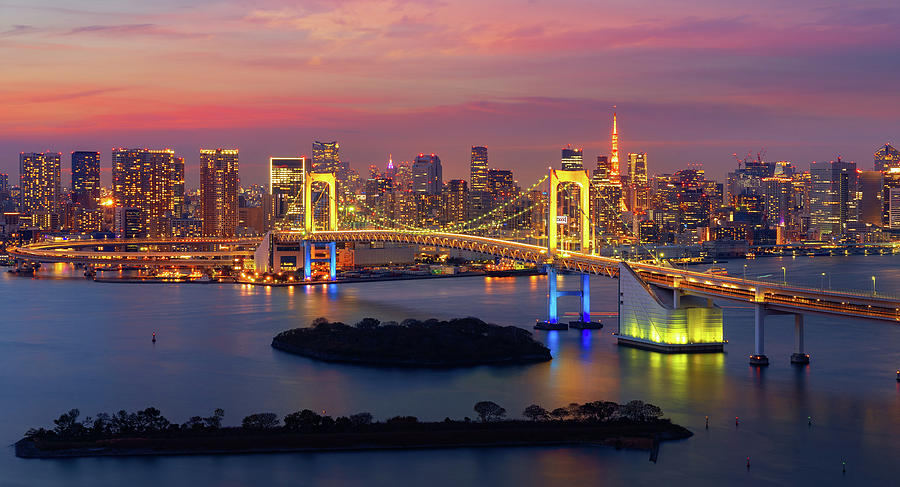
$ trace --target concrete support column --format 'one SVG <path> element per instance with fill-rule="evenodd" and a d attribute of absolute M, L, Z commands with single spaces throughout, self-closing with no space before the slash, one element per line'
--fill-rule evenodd
<path fill-rule="evenodd" d="M 557 273 L 555 268 L 551 265 L 547 267 L 548 291 L 548 323 L 554 324 L 558 322 L 557 297 Z"/>
<path fill-rule="evenodd" d="M 312 254 L 314 245 L 312 242 L 305 240 L 303 243 L 303 252 L 304 280 L 311 280 L 311 276 Z"/>
<path fill-rule="evenodd" d="M 591 323 L 590 310 L 590 275 L 584 272 L 581 276 L 582 291 L 581 289 L 581 319 L 583 323 Z"/>
<path fill-rule="evenodd" d="M 750 357 L 750 364 L 753 365 L 763 366 L 768 365 L 768 360 L 764 350 L 764 330 L 766 311 L 764 304 L 755 304 L 755 347 L 754 352 Z"/>
<path fill-rule="evenodd" d="M 800 313 L 794 315 L 794 351 L 791 357 L 791 363 L 796 364 L 809 364 L 809 354 L 805 353 L 804 340 L 804 316 Z"/>
<path fill-rule="evenodd" d="M 329 256 L 329 260 L 330 280 L 334 281 L 336 278 L 336 242 L 328 242 Z"/>
<path fill-rule="evenodd" d="M 679 289 L 675 288 L 674 290 L 673 288 L 673 308 L 676 309 L 680 308 L 680 302 L 681 292 Z"/>

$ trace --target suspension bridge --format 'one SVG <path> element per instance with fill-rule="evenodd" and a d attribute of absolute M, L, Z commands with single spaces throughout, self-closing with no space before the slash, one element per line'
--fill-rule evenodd
<path fill-rule="evenodd" d="M 596 255 L 591 240 L 588 193 L 590 184 L 586 171 L 551 170 L 522 194 L 547 183 L 546 246 L 477 234 L 531 211 L 540 203 L 523 204 L 521 195 L 472 220 L 431 229 L 419 228 L 384 214 L 349 195 L 338 195 L 334 174 L 308 174 L 296 203 L 304 217 L 294 228 L 270 232 L 261 239 L 230 239 L 220 238 L 42 242 L 8 250 L 18 260 L 34 262 L 74 262 L 89 265 L 120 263 L 163 265 L 190 263 L 213 266 L 252 256 L 258 269 L 265 270 L 286 253 L 301 257 L 305 279 L 310 279 L 312 266 L 323 263 L 333 280 L 336 276 L 336 244 L 347 242 L 389 242 L 462 250 L 544 266 L 547 273 L 547 318 L 535 327 L 547 329 L 566 329 L 568 324 L 560 322 L 556 303 L 560 296 L 580 296 L 580 319 L 572 325 L 590 328 L 590 276 L 618 278 L 618 322 L 617 339 L 620 344 L 666 352 L 722 351 L 724 343 L 722 308 L 715 303 L 722 300 L 752 305 L 755 311 L 755 342 L 750 364 L 768 365 L 765 349 L 765 320 L 770 315 L 792 315 L 794 319 L 794 346 L 790 362 L 804 364 L 810 361 L 804 345 L 804 316 L 808 314 L 892 322 L 900 322 L 900 300 L 885 295 L 827 290 L 680 269 L 662 262 L 630 261 Z M 558 219 L 559 185 L 577 186 L 580 239 L 577 250 L 559 249 Z M 360 205 L 368 212 L 354 213 L 354 219 L 363 219 L 369 228 L 340 229 L 338 215 L 339 199 L 341 206 Z M 312 200 L 313 183 L 327 186 L 318 196 L 327 195 L 327 219 L 317 225 L 314 219 L 319 200 Z M 579 290 L 559 290 L 557 274 L 562 271 L 581 275 Z M 140 250 L 125 252 L 125 247 L 138 245 Z M 143 250 L 163 246 L 170 250 Z M 318 257 L 324 249 L 326 257 Z"/>

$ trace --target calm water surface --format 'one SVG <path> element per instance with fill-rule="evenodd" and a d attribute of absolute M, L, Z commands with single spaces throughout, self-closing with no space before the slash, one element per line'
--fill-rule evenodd
<path fill-rule="evenodd" d="M 144 486 L 217 485 L 427 485 L 431 487 L 465 485 L 574 486 L 632 484 L 765 485 L 770 484 L 895 485 L 900 468 L 900 385 L 893 375 L 900 366 L 900 327 L 891 324 L 807 316 L 806 343 L 813 360 L 809 367 L 790 366 L 793 323 L 791 316 L 768 318 L 766 337 L 771 367 L 759 370 L 746 364 L 753 340 L 753 310 L 725 302 L 725 354 L 668 355 L 617 347 L 613 338 L 614 318 L 607 317 L 604 331 L 537 332 L 553 351 L 553 362 L 521 367 L 479 367 L 446 371 L 379 368 L 321 363 L 273 350 L 269 345 L 273 334 L 321 316 L 353 323 L 364 315 L 385 319 L 474 316 L 499 324 L 529 327 L 545 313 L 546 282 L 543 277 L 450 279 L 287 288 L 186 284 L 101 284 L 83 280 L 67 266 L 58 266 L 34 279 L 0 275 L 0 441 L 9 446 L 30 426 L 47 425 L 62 412 L 76 406 L 84 414 L 156 406 L 175 422 L 222 407 L 231 425 L 252 412 L 273 411 L 281 415 L 307 407 L 337 416 L 367 410 L 380 418 L 407 413 L 428 420 L 474 416 L 473 403 L 492 399 L 515 415 L 532 402 L 549 407 L 600 399 L 619 401 L 641 399 L 660 405 L 669 417 L 697 433 L 691 440 L 663 444 L 657 464 L 649 463 L 647 454 L 606 448 L 519 448 L 64 460 L 52 461 L 16 459 L 10 447 L 0 457 L 0 485 Z M 766 276 L 780 280 L 785 265 L 788 281 L 870 290 L 874 274 L 879 292 L 900 294 L 900 256 L 736 260 L 725 264 L 733 275 Z M 592 282 L 594 311 L 615 311 L 616 281 L 597 277 Z M 576 311 L 578 298 L 562 298 L 566 311 Z M 577 287 L 574 275 L 562 286 Z M 149 339 L 154 330 L 160 339 L 154 346 Z M 710 429 L 704 429 L 704 415 L 710 415 Z"/>

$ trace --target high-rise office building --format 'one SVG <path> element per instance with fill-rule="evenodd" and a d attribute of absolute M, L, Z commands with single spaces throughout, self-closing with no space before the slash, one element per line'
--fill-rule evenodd
<path fill-rule="evenodd" d="M 649 190 L 647 166 L 647 154 L 643 152 L 638 153 L 628 153 L 628 208 L 633 212 L 638 213 L 647 210 L 649 206 Z"/>
<path fill-rule="evenodd" d="M 100 175 L 100 153 L 91 151 L 76 151 L 71 153 L 72 195 L 72 201 L 83 206 L 84 208 L 95 209 L 99 203 L 101 186 Z"/>
<path fill-rule="evenodd" d="M 858 207 L 859 220 L 861 223 L 882 226 L 882 214 L 883 210 L 882 197 L 884 183 L 883 182 L 883 173 L 879 171 L 870 171 L 865 170 L 858 171 L 859 189 L 858 194 L 859 196 Z"/>
<path fill-rule="evenodd" d="M 488 151 L 487 147 L 477 146 L 473 146 L 471 150 L 470 169 L 470 178 L 469 195 L 470 199 L 469 210 L 472 217 L 478 217 L 490 211 L 491 198 L 487 190 L 487 182 L 489 166 L 488 163 Z"/>
<path fill-rule="evenodd" d="M 315 141 L 312 145 L 312 170 L 315 172 L 338 172 L 342 169 L 339 152 L 340 147 L 338 141 L 326 142 Z"/>
<path fill-rule="evenodd" d="M 900 168 L 900 150 L 896 149 L 890 144 L 885 144 L 874 153 L 874 170 L 883 172 L 887 171 L 891 168 Z"/>
<path fill-rule="evenodd" d="M 783 227 L 792 225 L 793 215 L 793 182 L 791 178 L 774 176 L 769 178 L 763 178 L 763 193 L 765 200 L 765 209 L 767 222 L 770 227 Z"/>
<path fill-rule="evenodd" d="M 58 207 L 60 202 L 61 182 L 60 153 L 24 153 L 20 153 L 20 190 L 21 212 L 32 217 L 34 223 L 38 228 L 49 229 L 55 227 L 54 222 L 58 225 Z M 54 220 L 53 215 L 57 215 Z"/>
<path fill-rule="evenodd" d="M 442 184 L 442 170 L 440 158 L 433 153 L 429 154 L 420 153 L 417 157 L 412 167 L 412 174 L 413 192 L 419 194 L 428 194 L 437 195 L 441 194 Z"/>
<path fill-rule="evenodd" d="M 10 189 L 9 186 L 8 175 L 5 173 L 0 173 L 0 193 L 8 193 Z"/>
<path fill-rule="evenodd" d="M 238 149 L 200 149 L 200 180 L 202 231 L 204 235 L 213 236 L 233 236 L 238 223 L 239 157 Z"/>
<path fill-rule="evenodd" d="M 567 147 L 561 149 L 561 166 L 562 170 L 568 170 L 577 171 L 584 170 L 583 159 L 583 149 L 574 149 L 571 145 L 567 145 Z"/>
<path fill-rule="evenodd" d="M 309 163 L 304 155 L 299 157 L 269 157 L 269 193 L 272 198 L 271 206 L 268 212 L 267 221 L 267 227 L 271 227 L 273 223 L 279 222 L 279 228 L 289 228 L 293 226 L 302 225 L 302 194 L 305 177 L 305 173 L 309 168 Z"/>
<path fill-rule="evenodd" d="M 173 213 L 176 218 L 184 217 L 186 200 L 185 197 L 185 166 L 183 157 L 174 157 L 173 203 Z"/>
<path fill-rule="evenodd" d="M 488 167 L 488 147 L 476 146 L 471 147 L 470 178 L 470 190 L 473 192 L 481 192 L 486 191 L 487 187 Z"/>
<path fill-rule="evenodd" d="M 142 234 L 152 237 L 169 235 L 171 231 L 169 220 L 174 216 L 175 206 L 175 188 L 178 181 L 179 163 L 171 149 L 131 149 L 119 148 L 112 151 L 114 197 L 117 207 L 134 208 L 141 210 L 143 222 Z"/>
<path fill-rule="evenodd" d="M 882 218 L 882 227 L 892 228 L 891 221 L 890 191 L 895 188 L 900 188 L 900 167 L 895 167 L 887 170 L 882 173 L 883 186 L 881 199 L 883 207 Z"/>
<path fill-rule="evenodd" d="M 858 217 L 857 208 L 858 174 L 855 162 L 842 161 L 839 157 L 837 161 L 823 162 L 813 162 L 810 166 L 811 185 L 810 196 L 810 226 L 824 235 L 838 236 L 844 234 L 848 223 L 857 221 Z"/>
<path fill-rule="evenodd" d="M 446 186 L 444 207 L 446 212 L 445 223 L 452 225 L 459 225 L 465 222 L 468 217 L 469 193 L 467 187 L 467 182 L 464 180 L 450 180 Z"/>

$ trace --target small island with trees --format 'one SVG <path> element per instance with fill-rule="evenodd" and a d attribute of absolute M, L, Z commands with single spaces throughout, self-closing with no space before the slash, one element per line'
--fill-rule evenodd
<path fill-rule="evenodd" d="M 693 435 L 690 431 L 663 418 L 659 407 L 638 400 L 622 404 L 606 401 L 595 401 L 547 410 L 537 404 L 527 405 L 522 414 L 525 419 L 506 419 L 506 410 L 495 402 L 481 401 L 474 405 L 475 419 L 421 422 L 414 416 L 396 416 L 384 421 L 375 421 L 372 414 L 364 412 L 335 418 L 306 409 L 288 414 L 283 419 L 270 412 L 249 415 L 236 427 L 223 426 L 224 411 L 218 408 L 208 417 L 195 416 L 180 424 L 171 422 L 153 407 L 131 413 L 123 410 L 113 414 L 102 413 L 80 420 L 80 411 L 74 408 L 53 421 L 55 427 L 31 429 L 15 445 L 15 455 L 24 458 L 63 458 L 97 456 L 125 456 L 337 451 L 346 450 L 555 445 L 599 445 L 655 451 L 660 441 L 683 439 Z"/>
<path fill-rule="evenodd" d="M 444 321 L 432 319 L 424 321 L 408 319 L 401 322 L 382 322 L 372 318 L 365 318 L 352 326 L 339 322 L 330 322 L 324 318 L 317 318 L 310 327 L 297 328 L 281 332 L 273 338 L 272 346 L 277 349 L 324 361 L 390 366 L 421 367 L 449 367 L 491 364 L 516 364 L 549 361 L 552 357 L 548 348 L 534 339 L 529 331 L 513 326 L 500 326 L 488 323 L 476 318 L 469 317 Z"/>

